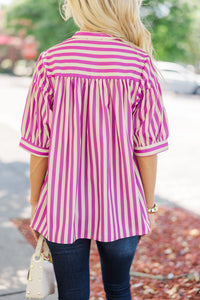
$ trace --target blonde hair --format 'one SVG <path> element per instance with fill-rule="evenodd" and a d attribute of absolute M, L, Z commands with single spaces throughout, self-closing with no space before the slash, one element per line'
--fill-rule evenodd
<path fill-rule="evenodd" d="M 153 49 L 151 39 L 151 35 L 142 22 L 140 18 L 140 7 L 143 0 L 64 0 L 64 4 L 62 8 L 62 11 L 64 15 L 64 19 L 68 20 L 72 15 L 77 25 L 84 31 L 99 32 L 106 33 L 119 39 L 123 41 L 133 47 L 137 47 L 147 52 L 152 59 L 152 51 Z"/>

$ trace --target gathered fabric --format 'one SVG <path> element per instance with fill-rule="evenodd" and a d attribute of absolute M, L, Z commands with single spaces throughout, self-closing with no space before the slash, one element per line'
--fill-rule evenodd
<path fill-rule="evenodd" d="M 57 243 L 71 243 L 80 238 L 86 238 L 108 242 L 131 236 L 147 234 L 150 230 L 149 220 L 143 188 L 137 163 L 136 157 L 153 155 L 168 149 L 168 123 L 159 82 L 150 58 L 147 53 L 137 48 L 133 48 L 115 37 L 103 33 L 79 31 L 71 38 L 43 52 L 38 59 L 30 88 L 28 93 L 22 121 L 20 146 L 34 155 L 48 157 L 48 169 L 32 222 L 31 227 L 40 233 L 50 241 Z"/>

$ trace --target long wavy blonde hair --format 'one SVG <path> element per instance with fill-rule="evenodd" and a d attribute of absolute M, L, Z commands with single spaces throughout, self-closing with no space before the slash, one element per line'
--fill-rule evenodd
<path fill-rule="evenodd" d="M 151 35 L 142 22 L 140 18 L 140 7 L 142 3 L 142 0 L 64 0 L 64 4 L 62 7 L 62 15 L 64 15 L 64 19 L 67 20 L 72 16 L 79 27 L 82 31 L 99 32 L 106 33 L 119 39 L 120 39 L 131 46 L 140 48 L 148 53 L 152 58 L 152 51 L 153 49 L 151 39 Z"/>

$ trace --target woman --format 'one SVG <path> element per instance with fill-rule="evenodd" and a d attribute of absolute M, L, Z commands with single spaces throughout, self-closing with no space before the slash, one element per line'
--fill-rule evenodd
<path fill-rule="evenodd" d="M 64 9 L 67 17 L 72 12 L 74 18 L 81 30 L 64 42 L 49 49 L 40 55 L 29 91 L 22 121 L 22 134 L 20 145 L 31 153 L 30 168 L 31 198 L 32 213 L 31 218 L 31 227 L 37 236 L 39 232 L 45 237 L 51 252 L 58 286 L 59 300 L 89 299 L 89 262 L 90 244 L 92 239 L 96 241 L 100 256 L 103 281 L 107 299 L 131 299 L 130 288 L 130 268 L 140 236 L 150 233 L 154 223 L 154 214 L 157 210 L 154 200 L 157 160 L 157 154 L 168 149 L 168 132 L 167 119 L 156 71 L 153 65 L 151 55 L 152 49 L 150 35 L 139 18 L 140 0 L 69 0 Z"/>

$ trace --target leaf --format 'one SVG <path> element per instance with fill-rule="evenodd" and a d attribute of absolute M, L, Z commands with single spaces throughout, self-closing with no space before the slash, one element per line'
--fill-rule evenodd
<path fill-rule="evenodd" d="M 163 252 L 168 255 L 172 253 L 174 251 L 170 248 L 168 248 Z"/>
<path fill-rule="evenodd" d="M 188 275 L 188 279 L 191 280 L 195 280 L 196 282 L 200 281 L 200 276 L 199 272 L 195 270 L 191 270 L 190 274 Z"/>
<path fill-rule="evenodd" d="M 143 294 L 147 295 L 148 294 L 156 294 L 156 291 L 150 287 L 148 286 L 144 286 L 145 290 L 144 289 Z"/>
<path fill-rule="evenodd" d="M 199 230 L 195 228 L 196 229 L 193 229 L 189 231 L 189 235 L 193 237 L 197 237 L 200 236 L 200 230 Z"/>
<path fill-rule="evenodd" d="M 166 292 L 168 294 L 170 295 L 168 296 L 172 296 L 177 293 L 178 288 L 178 284 L 175 284 L 171 289 Z"/>

